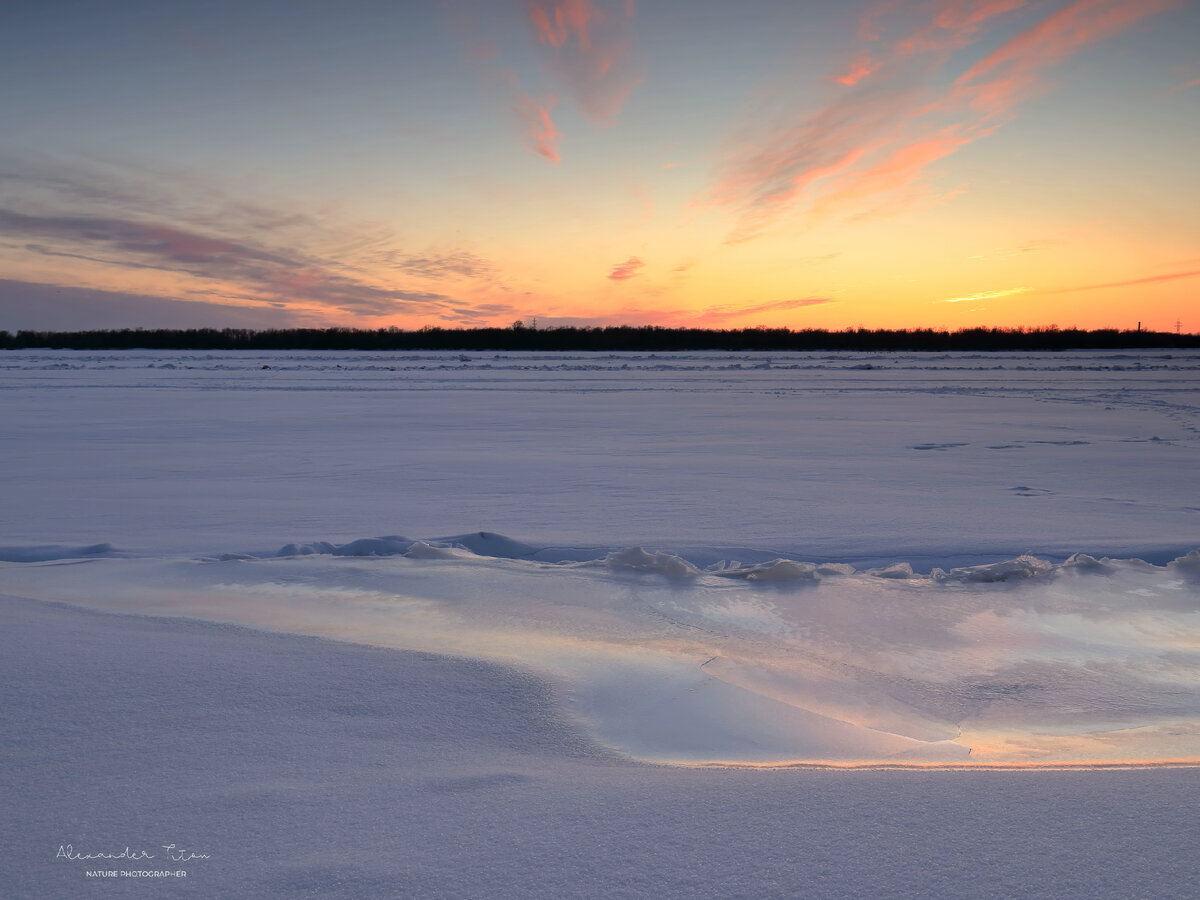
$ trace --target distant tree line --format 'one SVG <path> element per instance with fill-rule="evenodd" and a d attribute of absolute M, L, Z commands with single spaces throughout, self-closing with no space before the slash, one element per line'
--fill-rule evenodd
<path fill-rule="evenodd" d="M 681 351 L 973 351 L 977 352 L 1014 351 L 1104 350 L 1200 347 L 1200 335 L 1137 330 L 1056 328 L 974 328 L 951 331 L 927 329 L 896 330 L 859 328 L 834 331 L 815 329 L 793 330 L 785 328 L 712 329 L 647 326 L 565 327 L 533 328 L 516 321 L 511 327 L 462 329 L 431 327 L 410 331 L 393 328 L 370 330 L 345 328 L 249 329 L 133 329 L 63 332 L 32 331 L 0 332 L 0 349 L 144 350 L 212 350 L 509 351 L 658 352 Z"/>

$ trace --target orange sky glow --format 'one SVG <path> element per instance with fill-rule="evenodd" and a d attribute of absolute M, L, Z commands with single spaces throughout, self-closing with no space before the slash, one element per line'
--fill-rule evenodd
<path fill-rule="evenodd" d="M 489 326 L 536 318 L 539 324 L 822 328 L 1105 327 L 1200 331 L 1200 173 L 1190 148 L 1200 144 L 1200 9 L 1185 0 L 891 0 L 831 5 L 755 1 L 750 8 L 642 0 L 445 0 L 437 5 L 366 2 L 288 17 L 270 0 L 255 14 L 225 3 L 84 11 L 71 28 L 57 28 L 48 12 L 26 11 L 3 34 L 5 76 L 29 87 L 3 100 L 7 132 L 0 140 L 0 329 L 104 327 Z"/>

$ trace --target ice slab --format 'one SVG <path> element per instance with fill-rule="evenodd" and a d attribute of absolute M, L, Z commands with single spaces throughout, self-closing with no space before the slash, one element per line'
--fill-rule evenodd
<path fill-rule="evenodd" d="M 0 564 L 0 593 L 109 610 L 223 622 L 387 647 L 445 653 L 521 667 L 555 684 L 572 716 L 598 743 L 636 759 L 686 764 L 891 764 L 1042 765 L 1178 763 L 1200 760 L 1200 551 L 1158 567 L 1141 560 L 1073 558 L 1061 565 L 1029 556 L 993 565 L 916 576 L 903 566 L 878 572 L 792 561 L 701 569 L 677 557 L 633 547 L 592 561 L 554 563 L 475 554 L 463 547 L 411 540 L 405 552 L 387 556 L 318 554 L 197 560 L 92 559 Z M 504 549 L 514 545 L 494 536 L 487 545 Z"/>

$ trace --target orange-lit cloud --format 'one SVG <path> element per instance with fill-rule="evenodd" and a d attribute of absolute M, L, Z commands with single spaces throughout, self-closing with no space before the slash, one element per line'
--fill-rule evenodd
<path fill-rule="evenodd" d="M 905 204 L 930 192 L 913 190 L 930 165 L 970 143 L 990 135 L 1014 113 L 1020 102 L 1039 90 L 1046 71 L 1086 47 L 1124 31 L 1146 17 L 1180 5 L 1181 0 L 1076 0 L 1040 19 L 970 66 L 962 75 L 938 87 L 943 71 L 993 24 L 1039 8 L 1023 0 L 937 0 L 931 4 L 883 0 L 861 16 L 859 34 L 874 47 L 856 52 L 830 78 L 839 85 L 829 103 L 799 120 L 768 124 L 726 158 L 708 198 L 711 203 L 735 208 L 739 219 L 728 239 L 733 244 L 756 237 L 781 218 L 802 209 L 822 215 L 852 214 L 870 207 L 882 207 L 887 196 L 909 191 Z M 889 42 L 883 36 L 898 30 L 902 36 Z"/>
<path fill-rule="evenodd" d="M 1025 287 L 1014 288 L 986 291 L 973 294 L 961 297 L 947 298 L 942 302 L 950 303 L 969 302 L 989 299 L 993 299 L 1028 292 L 1032 289 Z"/>
<path fill-rule="evenodd" d="M 1123 281 L 1070 287 L 1042 291 L 1038 293 L 1051 294 L 1056 294 L 1124 287 L 1185 279 L 1189 278 L 1200 277 L 1200 270 L 1192 270 L 1183 272 L 1145 277 Z"/>
<path fill-rule="evenodd" d="M 606 278 L 616 281 L 625 281 L 638 275 L 645 264 L 641 259 L 635 256 L 631 256 L 625 261 L 614 266 Z"/>
<path fill-rule="evenodd" d="M 613 121 L 638 83 L 643 79 L 642 71 L 633 51 L 633 20 L 636 9 L 634 0 L 600 3 L 589 0 L 526 0 L 529 18 L 538 43 L 550 52 L 543 60 L 543 67 L 592 121 L 606 124 Z"/>

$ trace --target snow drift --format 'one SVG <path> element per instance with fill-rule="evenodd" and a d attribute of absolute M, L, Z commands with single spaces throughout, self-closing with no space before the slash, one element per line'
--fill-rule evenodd
<path fill-rule="evenodd" d="M 538 548 L 492 532 L 435 539 L 380 538 L 286 545 L 275 555 L 234 554 L 199 560 L 93 558 L 0 565 L 0 592 L 116 611 L 201 619 L 479 659 L 527 669 L 554 684 L 570 716 L 602 745 L 637 759 L 681 764 L 828 765 L 944 764 L 967 765 L 1065 765 L 1183 763 L 1200 760 L 1200 648 L 1200 550 L 1158 567 L 1140 560 L 1073 556 L 1059 564 L 1032 556 L 917 575 L 907 563 L 859 572 L 853 566 L 782 559 L 745 564 L 729 559 L 702 567 L 675 554 L 636 548 L 602 551 L 593 559 L 546 562 Z"/>

